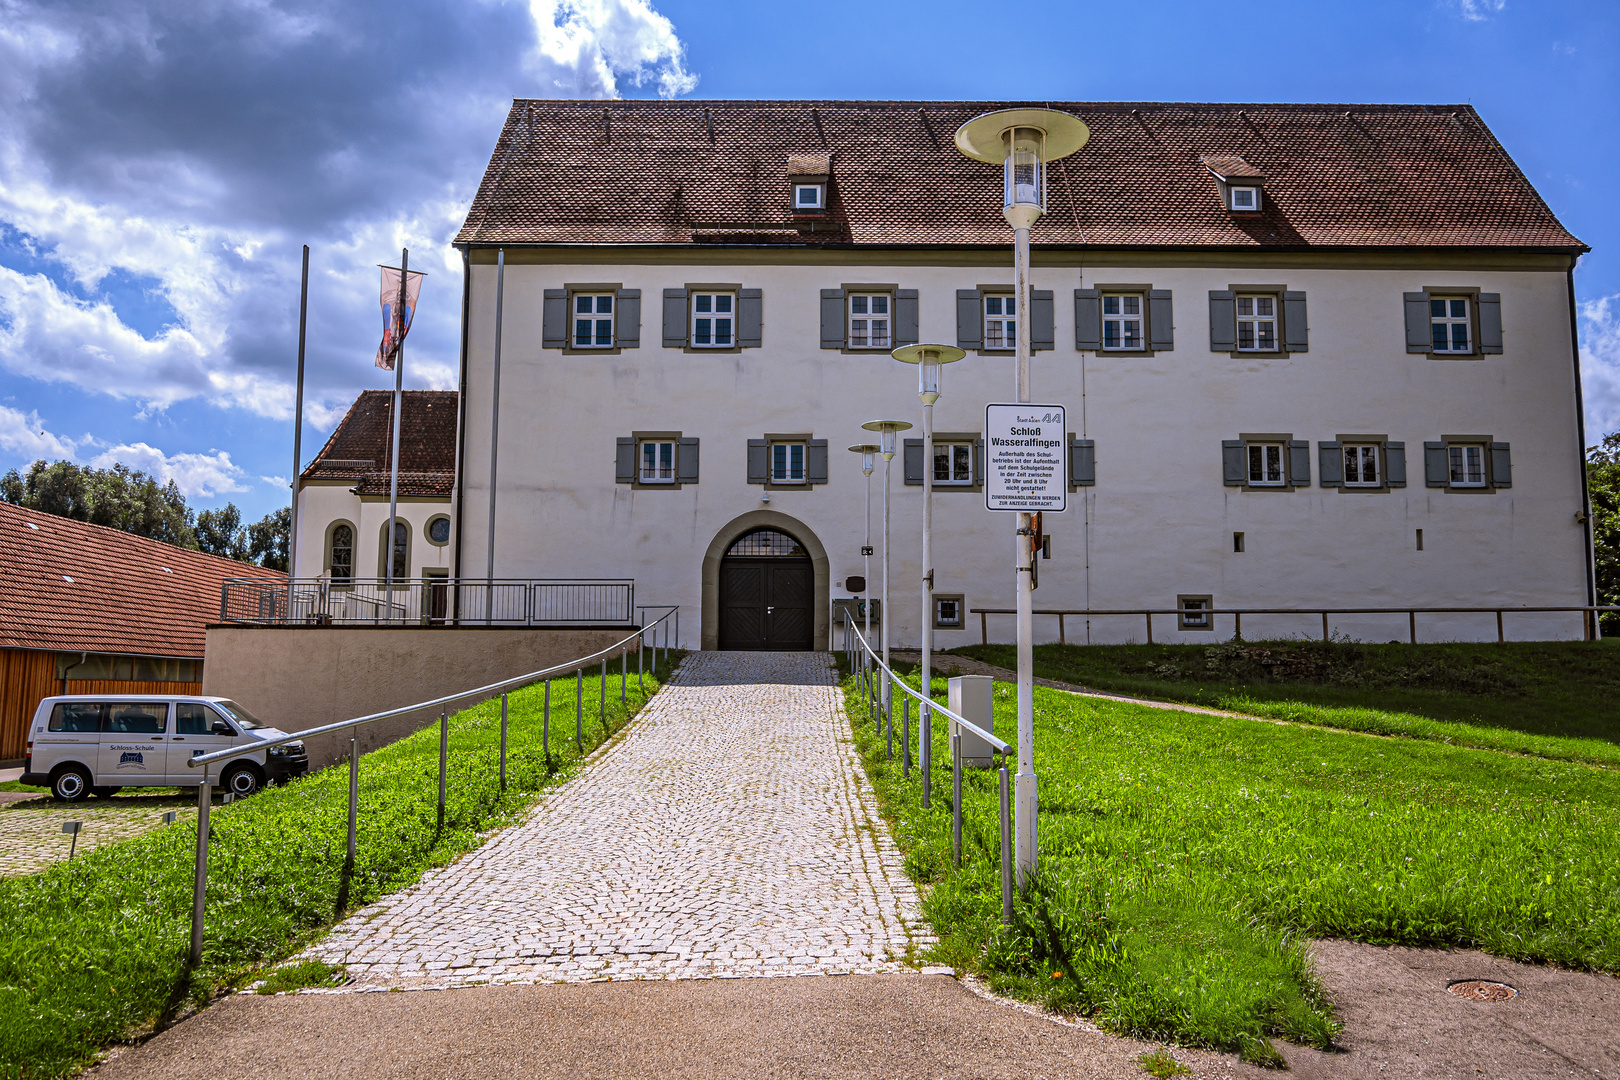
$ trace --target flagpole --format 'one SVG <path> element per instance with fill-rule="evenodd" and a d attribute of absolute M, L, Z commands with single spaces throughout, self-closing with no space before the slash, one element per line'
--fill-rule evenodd
<path fill-rule="evenodd" d="M 408 275 L 408 248 L 402 248 L 400 290 L 395 312 L 395 378 L 390 479 L 390 512 L 385 538 L 385 598 L 387 617 L 391 620 L 393 612 L 393 556 L 397 515 L 397 496 L 401 431 L 403 352 L 403 339 L 407 324 L 405 315 Z"/>
<path fill-rule="evenodd" d="M 309 245 L 303 246 L 302 263 L 302 275 L 296 381 L 294 443 L 293 448 L 292 491 L 289 528 L 288 591 L 287 618 L 292 619 L 293 579 L 296 569 L 299 483 L 301 463 L 301 439 L 305 362 L 309 257 Z"/>

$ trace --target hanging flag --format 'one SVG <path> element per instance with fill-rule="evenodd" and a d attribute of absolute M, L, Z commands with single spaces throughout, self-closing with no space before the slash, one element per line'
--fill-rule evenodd
<path fill-rule="evenodd" d="M 401 345 L 410 329 L 420 290 L 423 274 L 415 271 L 407 273 L 403 311 L 399 310 L 401 290 L 400 286 L 401 272 L 398 268 L 382 267 L 380 297 L 383 321 L 383 335 L 374 364 L 381 369 L 392 371 Z"/>

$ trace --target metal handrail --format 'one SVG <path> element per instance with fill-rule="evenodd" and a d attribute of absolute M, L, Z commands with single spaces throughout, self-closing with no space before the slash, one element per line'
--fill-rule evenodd
<path fill-rule="evenodd" d="M 626 696 L 628 641 L 638 639 L 638 682 L 643 682 L 646 632 L 653 630 L 656 669 L 657 627 L 663 623 L 666 633 L 664 648 L 668 651 L 668 621 L 679 615 L 677 605 L 652 623 L 639 626 L 635 632 L 595 652 L 557 665 L 472 689 L 267 740 L 255 740 L 252 746 L 240 746 L 191 757 L 186 764 L 191 768 L 324 734 L 356 729 L 362 725 L 480 695 L 488 697 L 501 692 L 500 780 L 505 790 L 507 735 L 507 690 L 545 679 L 547 684 L 543 738 L 549 760 L 550 677 L 572 671 L 578 674 L 576 698 L 576 743 L 582 746 L 583 668 L 600 660 L 602 667 L 602 713 L 605 719 L 605 707 L 608 659 L 615 650 L 621 653 L 621 702 Z M 198 787 L 198 827 L 189 964 L 195 967 L 201 960 L 205 904 L 209 821 L 213 786 L 204 767 Z M 347 851 L 344 873 L 352 872 L 355 857 L 359 768 L 359 739 L 351 735 Z M 438 820 L 441 830 L 445 818 L 448 735 L 448 711 L 441 709 L 438 784 Z"/>
<path fill-rule="evenodd" d="M 886 687 L 898 687 L 908 698 L 904 699 L 902 745 L 904 772 L 909 776 L 910 756 L 909 713 L 910 697 L 918 700 L 919 736 L 925 747 L 931 747 L 931 722 L 934 711 L 943 714 L 957 729 L 951 733 L 953 798 L 952 803 L 953 857 L 955 866 L 960 869 L 962 846 L 962 764 L 961 741 L 963 728 L 986 742 L 1001 762 L 997 767 L 1000 802 L 1000 864 L 1004 924 L 1011 924 L 1013 916 L 1013 876 L 1009 774 L 1006 762 L 1014 747 L 931 699 L 931 686 L 921 692 L 914 690 L 879 657 L 858 627 L 845 618 L 845 651 L 852 671 L 860 681 L 860 688 L 874 721 L 886 718 L 889 759 L 893 758 L 893 694 L 878 692 L 875 672 L 882 672 Z M 924 807 L 930 805 L 931 779 L 931 752 L 922 761 Z M 862 660 L 861 669 L 857 672 L 854 662 L 857 643 Z"/>
<path fill-rule="evenodd" d="M 310 577 L 290 579 L 279 577 L 229 577 L 221 583 L 219 621 L 224 624 L 265 625 L 378 625 L 419 624 L 433 626 L 478 625 L 534 626 L 539 625 L 631 625 L 636 607 L 633 579 L 587 578 L 460 578 Z"/>

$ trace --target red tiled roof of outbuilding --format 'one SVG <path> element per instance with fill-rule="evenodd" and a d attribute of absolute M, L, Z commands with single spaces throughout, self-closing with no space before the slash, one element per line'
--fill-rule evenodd
<path fill-rule="evenodd" d="M 388 494 L 391 459 L 393 391 L 368 390 L 361 393 L 322 448 L 301 474 L 301 480 L 354 480 L 361 495 Z M 454 391 L 404 391 L 400 451 L 400 495 L 449 498 L 453 491 L 456 448 L 458 394 Z"/>
<path fill-rule="evenodd" d="M 1092 130 L 1089 145 L 1049 170 L 1048 212 L 1032 230 L 1035 244 L 1111 247 L 1275 248 L 1472 247 L 1581 251 L 1585 247 L 1563 227 L 1470 105 L 1414 105 L 857 101 L 515 101 L 457 244 L 574 244 L 797 243 L 821 246 L 1006 246 L 999 169 L 963 156 L 952 142 L 957 127 L 980 113 L 1014 107 L 1049 107 L 1079 115 Z M 830 153 L 832 177 L 826 216 L 795 231 L 787 184 L 790 156 Z M 1236 217 L 1222 206 L 1216 182 L 1201 158 L 1239 156 L 1265 178 L 1265 211 Z"/>

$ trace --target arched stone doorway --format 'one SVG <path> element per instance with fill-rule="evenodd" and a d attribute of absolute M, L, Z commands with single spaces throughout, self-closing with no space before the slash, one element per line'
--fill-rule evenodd
<path fill-rule="evenodd" d="M 806 525 L 786 515 L 764 510 L 742 515 L 720 530 L 706 552 L 703 567 L 703 649 L 796 650 L 825 648 L 828 631 L 829 563 L 824 549 Z"/>

